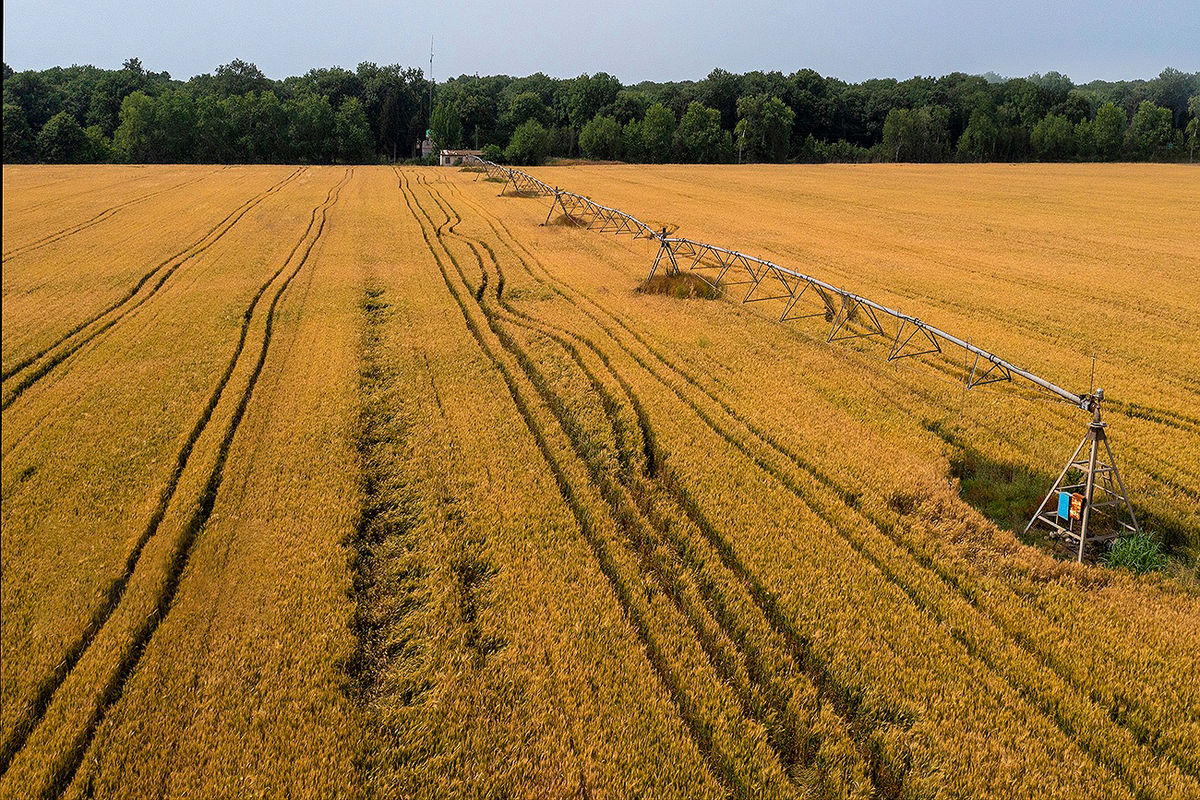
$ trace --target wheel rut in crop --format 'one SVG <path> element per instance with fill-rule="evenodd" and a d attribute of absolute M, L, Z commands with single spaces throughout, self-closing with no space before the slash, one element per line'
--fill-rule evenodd
<path fill-rule="evenodd" d="M 622 577 L 620 562 L 622 555 L 611 548 L 592 509 L 602 507 L 581 465 L 571 460 L 563 449 L 571 446 L 560 441 L 564 434 L 543 417 L 545 412 L 522 367 L 516 364 L 497 334 L 492 320 L 483 313 L 483 305 L 470 302 L 473 290 L 462 269 L 436 234 L 437 225 L 421 209 L 406 176 L 399 172 L 399 187 L 408 210 L 419 223 L 425 243 L 432 253 L 448 290 L 459 307 L 468 328 L 482 351 L 496 367 L 549 469 L 568 508 L 573 515 L 603 574 L 609 582 L 654 671 L 660 680 L 698 751 L 707 763 L 710 773 L 731 795 L 748 797 L 749 788 L 738 775 L 735 764 L 712 740 L 712 735 L 692 697 L 681 689 L 676 666 L 664 648 L 646 598 Z"/>
<path fill-rule="evenodd" d="M 798 635 L 780 635 L 778 616 L 772 621 L 735 573 L 722 563 L 697 529 L 699 509 L 682 505 L 653 479 L 658 459 L 647 416 L 633 391 L 591 340 L 529 316 L 498 298 L 500 308 L 492 310 L 501 326 L 516 326 L 555 343 L 587 378 L 604 411 L 620 465 L 615 470 L 596 457 L 566 401 L 557 394 L 513 336 L 502 334 L 570 440 L 578 458 L 587 466 L 592 482 L 608 504 L 611 517 L 622 521 L 623 547 L 638 563 L 641 574 L 668 598 L 699 644 L 716 676 L 727 686 L 748 719 L 761 725 L 783 771 L 792 776 L 809 774 L 819 741 L 802 719 L 812 720 L 823 707 L 845 713 L 847 693 L 835 691 L 827 673 L 814 676 L 799 689 L 781 675 L 802 675 L 817 668 Z M 437 227 L 464 241 L 478 261 L 486 251 L 494 269 L 498 270 L 500 262 L 487 243 L 453 231 L 460 219 L 446 199 L 427 187 L 447 220 Z M 885 797 L 899 790 L 900 771 L 877 763 L 868 777 L 866 763 L 874 759 L 867 744 L 861 743 L 858 783 L 891 772 L 893 781 L 879 780 L 877 787 Z M 847 739 L 848 722 L 842 718 L 840 739 Z M 589 366 L 580 349 L 587 350 L 597 366 Z M 864 739 L 870 732 L 857 725 Z"/>
<path fill-rule="evenodd" d="M 198 504 L 174 546 L 168 568 L 168 572 L 153 611 L 138 628 L 107 685 L 102 690 L 84 728 L 80 731 L 69 749 L 50 767 L 50 779 L 41 792 L 42 797 L 59 797 L 71 783 L 108 710 L 120 699 L 125 684 L 136 670 L 145 648 L 172 605 L 195 541 L 211 515 L 222 482 L 228 454 L 262 372 L 269 351 L 278 304 L 323 235 L 328 215 L 354 172 L 350 168 L 313 211 L 308 226 L 279 269 L 261 286 L 244 313 L 240 338 L 226 368 L 199 420 L 178 454 L 175 467 L 152 518 L 127 559 L 125 572 L 113 583 L 82 637 L 71 648 L 59 668 L 39 688 L 30 717 L 6 743 L 1 778 L 42 720 L 57 691 L 119 605 L 146 544 L 156 534 L 197 441 L 206 430 L 230 380 L 241 361 L 255 312 L 271 285 L 279 282 L 265 313 L 263 336 L 257 357 L 225 429 Z"/>
<path fill-rule="evenodd" d="M 3 375 L 3 381 L 15 380 L 0 401 L 0 410 L 6 410 L 23 393 L 94 339 L 107 331 L 157 294 L 167 281 L 182 266 L 211 248 L 251 210 L 301 175 L 305 169 L 300 168 L 266 190 L 247 200 L 210 229 L 197 241 L 151 268 L 120 298 L 79 324 L 50 345 L 12 366 Z M 153 280 L 147 292 L 140 291 Z"/>

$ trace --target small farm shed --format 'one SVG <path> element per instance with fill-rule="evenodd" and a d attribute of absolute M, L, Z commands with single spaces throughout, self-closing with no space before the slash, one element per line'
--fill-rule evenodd
<path fill-rule="evenodd" d="M 481 157 L 483 151 L 479 150 L 460 150 L 442 149 L 440 152 L 440 166 L 456 166 L 461 165 L 466 158 L 470 156 L 476 156 Z"/>

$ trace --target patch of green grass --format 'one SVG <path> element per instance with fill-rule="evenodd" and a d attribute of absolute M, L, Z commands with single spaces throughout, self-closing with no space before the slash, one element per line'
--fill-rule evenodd
<path fill-rule="evenodd" d="M 1110 568 L 1125 569 L 1138 573 L 1143 573 L 1164 570 L 1168 564 L 1168 556 L 1164 551 L 1161 543 L 1146 533 L 1139 533 L 1116 540 L 1109 551 L 1101 557 L 1101 563 Z"/>

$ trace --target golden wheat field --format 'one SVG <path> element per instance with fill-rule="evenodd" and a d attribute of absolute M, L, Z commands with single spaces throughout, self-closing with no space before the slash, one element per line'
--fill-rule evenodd
<path fill-rule="evenodd" d="M 558 224 L 546 198 L 498 196 L 499 184 L 462 169 L 367 167 L 3 167 L 0 797 L 1200 798 L 1200 597 L 1194 571 L 1200 536 L 1200 191 L 1197 171 L 1178 165 L 869 166 L 547 166 L 532 174 L 667 229 L 788 265 L 929 321 L 1075 391 L 1103 385 L 1112 446 L 1139 514 L 1177 553 L 1173 569 L 1148 576 L 1062 560 L 1044 542 L 1024 542 L 988 507 L 990 483 L 1023 479 L 1043 492 L 1085 431 L 1086 413 L 1005 384 L 965 390 L 952 373 L 920 361 L 887 363 L 887 346 L 867 340 L 828 343 L 821 320 L 778 323 L 778 308 L 638 292 L 655 254 L 653 243 Z"/>

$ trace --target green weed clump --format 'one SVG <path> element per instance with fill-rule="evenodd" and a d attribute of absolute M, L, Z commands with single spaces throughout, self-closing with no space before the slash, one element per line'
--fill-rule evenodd
<path fill-rule="evenodd" d="M 1109 552 L 1102 557 L 1103 564 L 1110 568 L 1122 568 L 1138 573 L 1143 573 L 1163 570 L 1167 566 L 1168 558 L 1162 547 L 1161 543 L 1147 534 L 1140 532 L 1131 536 L 1121 538 L 1114 542 Z"/>

